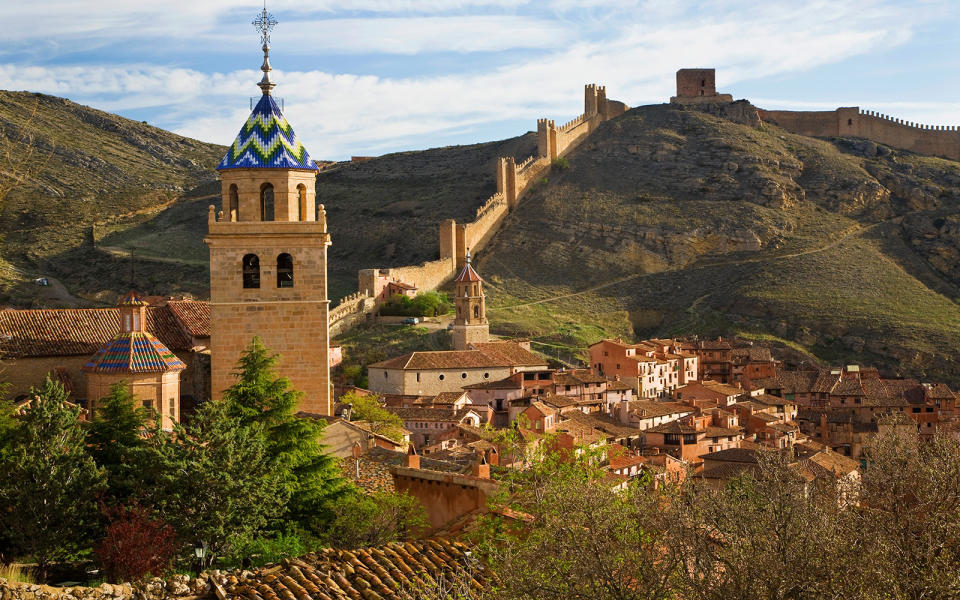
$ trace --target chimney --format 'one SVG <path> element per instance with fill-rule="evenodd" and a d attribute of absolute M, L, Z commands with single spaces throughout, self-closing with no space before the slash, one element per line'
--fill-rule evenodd
<path fill-rule="evenodd" d="M 497 449 L 494 447 L 491 448 L 485 453 L 488 464 L 492 466 L 499 466 L 499 454 Z"/>
<path fill-rule="evenodd" d="M 474 476 L 479 478 L 490 479 L 490 466 L 487 462 L 483 454 L 481 454 L 480 459 L 472 464 L 471 473 Z"/>
<path fill-rule="evenodd" d="M 406 458 L 406 467 L 414 469 L 420 469 L 420 457 L 416 452 L 414 444 L 410 443 L 408 447 L 408 450 Z"/>

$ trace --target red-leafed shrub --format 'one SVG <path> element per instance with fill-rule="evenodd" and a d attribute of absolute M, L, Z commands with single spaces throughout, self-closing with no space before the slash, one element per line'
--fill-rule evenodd
<path fill-rule="evenodd" d="M 169 568 L 175 549 L 175 531 L 171 526 L 158 519 L 152 517 L 147 509 L 133 504 L 133 506 L 113 508 L 102 507 L 103 511 L 108 520 L 105 538 L 94 549 L 107 578 L 115 582 L 139 580 L 149 574 L 156 576 L 162 575 Z"/>

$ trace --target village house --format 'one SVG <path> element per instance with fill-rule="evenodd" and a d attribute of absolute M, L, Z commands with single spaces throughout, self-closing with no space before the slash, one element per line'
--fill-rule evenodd
<path fill-rule="evenodd" d="M 739 422 L 743 426 L 746 438 L 757 443 L 777 449 L 791 448 L 799 435 L 799 427 L 788 418 L 788 413 L 782 410 L 778 412 L 778 408 L 783 409 L 782 405 L 773 404 L 769 405 L 756 400 L 752 399 L 739 402 L 732 407 L 739 417 Z"/>
<path fill-rule="evenodd" d="M 692 406 L 678 402 L 661 402 L 646 400 L 636 400 L 627 402 L 621 402 L 616 411 L 617 419 L 621 424 L 643 430 L 649 429 L 678 419 L 692 414 L 696 411 Z"/>
<path fill-rule="evenodd" d="M 656 448 L 659 452 L 666 453 L 696 467 L 701 465 L 700 456 L 714 451 L 732 448 L 738 448 L 743 437 L 743 433 L 740 427 L 736 425 L 736 416 L 724 411 L 715 411 L 714 414 L 693 415 L 645 430 L 643 434 L 644 448 Z"/>
<path fill-rule="evenodd" d="M 618 378 L 633 386 L 639 398 L 653 398 L 662 397 L 678 386 L 697 379 L 697 356 L 683 351 L 673 340 L 650 340 L 633 344 L 628 344 L 619 339 L 606 339 L 591 345 L 589 349 L 591 366 L 600 375 Z"/>
<path fill-rule="evenodd" d="M 399 407 L 385 407 L 388 411 L 400 417 L 404 424 L 404 428 L 411 432 L 411 442 L 417 447 L 430 445 L 442 433 L 458 424 L 468 424 L 476 427 L 481 425 L 481 419 L 479 413 L 468 407 L 457 410 L 450 408 Z"/>
<path fill-rule="evenodd" d="M 321 439 L 327 453 L 342 458 L 351 457 L 358 453 L 366 453 L 375 448 L 379 448 L 395 452 L 405 452 L 410 442 L 410 431 L 404 431 L 402 440 L 398 441 L 374 432 L 370 423 L 364 422 L 352 422 L 347 419 L 303 412 L 299 412 L 295 415 L 299 418 L 321 419 L 326 422 Z"/>
<path fill-rule="evenodd" d="M 740 397 L 745 396 L 745 392 L 743 389 L 713 381 L 695 381 L 674 390 L 672 394 L 675 401 L 683 403 L 693 407 L 699 411 L 708 411 L 714 408 L 726 408 L 736 403 Z"/>

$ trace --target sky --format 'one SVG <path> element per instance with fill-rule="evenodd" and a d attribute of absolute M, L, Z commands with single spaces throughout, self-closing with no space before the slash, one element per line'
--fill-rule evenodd
<path fill-rule="evenodd" d="M 675 70 L 686 67 L 716 67 L 718 90 L 771 109 L 829 110 L 839 106 L 855 106 L 930 125 L 960 125 L 960 0 L 719 0 L 700 2 L 668 0 L 267 0 L 267 9 L 279 23 L 270 35 L 275 96 L 283 101 L 285 114 L 314 159 L 332 159 L 503 139 L 536 129 L 536 118 L 547 117 L 562 123 L 582 113 L 584 83 L 606 84 L 608 97 L 633 106 L 666 102 L 675 92 Z M 0 30 L 0 88 L 50 93 L 212 143 L 230 144 L 250 111 L 250 98 L 259 97 L 260 39 L 251 22 L 263 8 L 262 0 L 35 0 L 28 2 L 3 1 L 4 26 Z"/>

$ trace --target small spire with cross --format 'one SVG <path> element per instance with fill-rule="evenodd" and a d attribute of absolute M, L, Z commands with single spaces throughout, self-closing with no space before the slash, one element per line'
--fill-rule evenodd
<path fill-rule="evenodd" d="M 278 23 L 271 14 L 266 11 L 266 2 L 264 2 L 264 7 L 262 11 L 255 20 L 252 21 L 252 25 L 257 29 L 260 34 L 264 59 L 261 69 L 264 74 L 258 85 L 261 89 L 264 95 L 270 95 L 272 90 L 276 85 L 270 78 L 270 72 L 272 69 L 269 62 L 269 52 L 270 32 Z"/>

